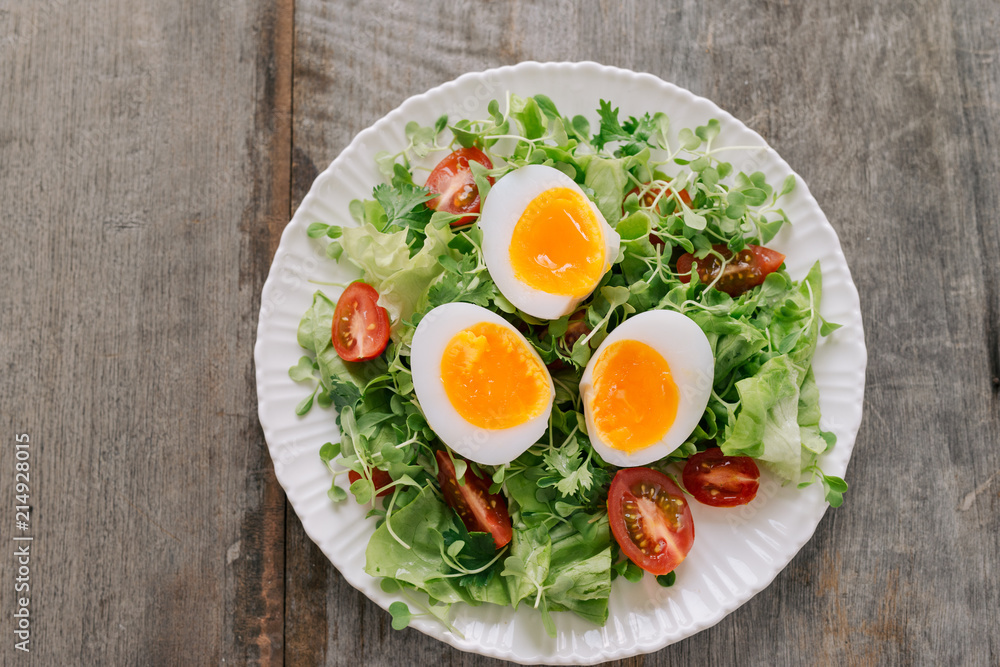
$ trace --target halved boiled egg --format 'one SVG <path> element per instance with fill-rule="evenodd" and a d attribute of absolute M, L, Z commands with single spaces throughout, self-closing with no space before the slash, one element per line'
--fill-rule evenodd
<path fill-rule="evenodd" d="M 506 174 L 491 189 L 484 204 L 479 224 L 483 234 L 483 254 L 490 274 L 503 296 L 523 312 L 542 319 L 557 319 L 572 312 L 580 302 L 592 293 L 617 257 L 621 238 L 608 224 L 598 209 L 571 178 L 555 168 L 539 165 L 529 165 Z"/>
<path fill-rule="evenodd" d="M 497 314 L 473 304 L 453 303 L 436 307 L 420 320 L 411 343 L 411 368 L 415 392 L 428 423 L 440 439 L 457 453 L 480 464 L 497 465 L 511 461 L 540 439 L 547 427 L 554 397 L 553 381 L 540 357 L 523 335 Z"/>
<path fill-rule="evenodd" d="M 635 315 L 618 326 L 595 351 L 582 376 L 580 387 L 588 431 L 592 445 L 604 460 L 616 466 L 627 467 L 645 465 L 669 455 L 690 436 L 706 409 L 714 378 L 714 361 L 711 346 L 704 333 L 694 321 L 682 314 L 673 311 L 655 310 Z"/>

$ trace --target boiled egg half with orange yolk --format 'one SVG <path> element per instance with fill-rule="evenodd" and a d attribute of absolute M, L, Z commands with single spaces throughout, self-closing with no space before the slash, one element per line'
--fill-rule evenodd
<path fill-rule="evenodd" d="M 609 334 L 594 353 L 582 376 L 580 386 L 589 437 L 595 449 L 606 462 L 621 467 L 641 466 L 668 456 L 690 436 L 706 409 L 714 378 L 714 361 L 711 346 L 701 328 L 685 315 L 671 311 L 655 310 L 641 313 L 626 320 Z"/>
<path fill-rule="evenodd" d="M 428 423 L 437 436 L 455 452 L 479 464 L 498 465 L 511 461 L 540 439 L 547 427 L 554 397 L 553 383 L 544 363 L 525 337 L 499 315 L 473 304 L 451 303 L 433 309 L 419 321 L 411 343 L 411 367 L 414 389 Z"/>
<path fill-rule="evenodd" d="M 616 259 L 619 251 L 620 237 L 610 226 L 598 209 L 571 178 L 557 169 L 541 165 L 529 165 L 515 170 L 501 177 L 487 195 L 479 223 L 483 236 L 483 254 L 489 272 L 502 295 L 524 313 L 542 319 L 557 319 L 574 311 L 578 304 L 592 293 Z"/>

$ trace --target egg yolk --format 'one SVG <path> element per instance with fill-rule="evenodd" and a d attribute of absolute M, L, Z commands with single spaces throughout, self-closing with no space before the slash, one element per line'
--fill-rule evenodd
<path fill-rule="evenodd" d="M 590 293 L 607 269 L 604 240 L 601 225 L 585 197 L 569 188 L 553 188 L 543 192 L 530 202 L 515 225 L 510 244 L 509 257 L 516 278 L 531 287 L 550 294 L 572 296 L 584 296 Z"/>
<path fill-rule="evenodd" d="M 504 429 L 514 427 L 542 414 L 552 395 L 545 369 L 515 333 L 503 326 L 489 322 L 482 322 L 460 331 L 447 344 L 442 358 L 441 376 L 446 394 L 459 415 L 474 426 L 486 429 Z"/>
<path fill-rule="evenodd" d="M 593 421 L 602 440 L 612 448 L 628 452 L 635 452 L 659 441 L 669 429 L 677 416 L 679 392 L 667 362 L 661 354 L 647 344 L 634 340 L 621 340 L 609 345 L 597 360 L 593 372 L 594 393 L 590 404 Z"/>

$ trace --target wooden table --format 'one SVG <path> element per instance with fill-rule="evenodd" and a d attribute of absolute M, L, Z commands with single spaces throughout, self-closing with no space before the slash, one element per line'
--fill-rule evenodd
<path fill-rule="evenodd" d="M 261 288 L 281 231 L 316 175 L 364 128 L 410 96 L 467 72 L 525 60 L 591 60 L 652 73 L 710 98 L 761 133 L 805 179 L 838 232 L 861 295 L 870 356 L 864 420 L 847 477 L 852 487 L 843 508 L 828 513 L 808 545 L 766 590 L 710 630 L 629 664 L 997 664 L 1000 658 L 1000 29 L 996 0 L 910 4 L 897 0 L 841 2 L 386 2 L 264 0 L 95 2 L 0 0 L 0 370 L 0 492 L 7 514 L 0 522 L 0 661 L 4 664 L 493 664 L 411 631 L 392 632 L 387 615 L 348 585 L 304 534 L 275 479 L 257 417 L 252 355 Z M 14 650 L 14 534 L 33 534 L 30 568 L 31 653 Z M 14 530 L 16 436 L 30 435 L 30 531 Z"/>

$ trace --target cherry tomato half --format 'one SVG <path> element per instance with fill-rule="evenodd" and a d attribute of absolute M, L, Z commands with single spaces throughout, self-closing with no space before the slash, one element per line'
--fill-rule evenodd
<path fill-rule="evenodd" d="M 657 575 L 670 573 L 683 561 L 691 549 L 695 535 L 693 518 L 682 491 L 667 475 L 649 468 L 638 467 L 621 469 L 616 475 L 609 489 L 608 508 L 612 533 L 625 555 L 644 570 Z"/>
<path fill-rule="evenodd" d="M 376 497 L 384 497 L 392 494 L 392 489 L 387 487 L 393 483 L 392 477 L 385 471 L 373 467 L 371 470 L 373 483 L 377 492 Z M 348 473 L 348 479 L 351 484 L 361 479 L 361 475 L 351 469 Z"/>
<path fill-rule="evenodd" d="M 735 297 L 763 283 L 767 275 L 777 270 L 784 263 L 785 255 L 761 246 L 749 244 L 734 258 L 732 252 L 724 245 L 718 244 L 711 247 L 729 261 L 714 288 Z M 718 274 L 721 264 L 720 258 L 712 254 L 702 259 L 695 259 L 690 253 L 686 253 L 677 260 L 677 270 L 680 280 L 686 283 L 690 281 L 690 274 L 693 264 L 698 272 L 701 282 L 708 284 L 712 282 Z"/>
<path fill-rule="evenodd" d="M 760 470 L 752 458 L 743 456 L 726 456 L 719 447 L 695 454 L 689 458 L 683 470 L 682 477 L 685 488 L 695 499 L 704 504 L 716 507 L 734 507 L 747 504 L 755 498 L 759 485 Z"/>
<path fill-rule="evenodd" d="M 388 312 L 377 304 L 379 294 L 373 287 L 357 280 L 348 286 L 338 301 L 335 309 L 332 328 L 332 343 L 338 355 L 345 361 L 366 361 L 376 357 L 382 353 L 389 341 L 390 327 Z"/>
<path fill-rule="evenodd" d="M 468 467 L 464 476 L 464 484 L 459 484 L 453 463 L 447 452 L 438 449 L 436 456 L 439 471 L 438 478 L 446 503 L 454 509 L 470 532 L 488 532 L 492 534 L 498 550 L 510 542 L 513 536 L 512 525 L 505 498 L 500 494 L 489 494 L 490 482 L 479 477 Z"/>
<path fill-rule="evenodd" d="M 479 214 L 481 204 L 478 190 L 469 165 L 470 160 L 477 162 L 489 169 L 493 167 L 491 160 L 481 151 L 475 147 L 459 148 L 447 156 L 437 164 L 428 177 L 425 186 L 430 192 L 439 194 L 439 196 L 427 202 L 427 206 L 435 210 L 455 214 Z M 451 224 L 457 226 L 471 223 L 476 219 L 474 215 L 466 215 Z M 494 178 L 488 177 L 490 184 L 494 182 Z"/>

